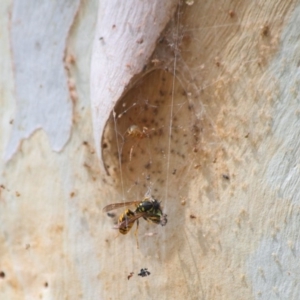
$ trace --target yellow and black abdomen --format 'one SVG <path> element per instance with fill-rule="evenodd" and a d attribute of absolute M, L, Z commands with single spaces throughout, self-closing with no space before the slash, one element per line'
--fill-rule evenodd
<path fill-rule="evenodd" d="M 132 227 L 134 223 L 135 222 L 130 219 L 134 216 L 135 216 L 135 213 L 128 209 L 119 217 L 119 224 L 123 224 L 121 225 L 123 226 L 119 227 L 119 232 L 122 234 L 127 234 L 130 230 Z"/>

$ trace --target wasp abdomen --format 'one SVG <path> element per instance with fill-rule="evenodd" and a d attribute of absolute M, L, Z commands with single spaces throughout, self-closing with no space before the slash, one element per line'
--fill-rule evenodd
<path fill-rule="evenodd" d="M 125 224 L 121 227 L 119 227 L 119 232 L 122 234 L 127 234 L 130 230 L 132 227 L 134 223 L 130 220 L 135 214 L 135 213 L 128 209 L 119 217 L 119 224 Z"/>

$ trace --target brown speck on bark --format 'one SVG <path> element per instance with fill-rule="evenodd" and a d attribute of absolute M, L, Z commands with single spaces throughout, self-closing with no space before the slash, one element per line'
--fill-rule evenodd
<path fill-rule="evenodd" d="M 228 15 L 229 13 L 230 18 L 234 18 L 235 16 L 235 12 L 233 10 L 229 10 Z"/>
<path fill-rule="evenodd" d="M 73 54 L 68 54 L 65 61 L 66 61 L 66 63 L 70 64 L 74 64 L 76 60 Z"/>
<path fill-rule="evenodd" d="M 268 25 L 266 23 L 265 25 L 261 27 L 261 36 L 266 37 L 270 35 L 270 29 Z"/>
<path fill-rule="evenodd" d="M 222 177 L 227 180 L 231 180 L 230 179 L 229 175 L 225 174 L 222 174 Z"/>

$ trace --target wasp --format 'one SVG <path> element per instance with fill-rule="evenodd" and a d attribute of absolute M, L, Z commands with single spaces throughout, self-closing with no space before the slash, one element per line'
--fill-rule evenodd
<path fill-rule="evenodd" d="M 103 212 L 108 212 L 115 209 L 128 206 L 135 205 L 137 210 L 133 211 L 126 208 L 125 212 L 120 215 L 117 228 L 121 234 L 127 234 L 131 229 L 137 220 L 137 228 L 135 234 L 136 236 L 138 229 L 139 223 L 139 219 L 143 218 L 147 221 L 164 226 L 167 224 L 167 215 L 163 213 L 161 206 L 159 201 L 151 197 L 147 197 L 140 201 L 136 201 L 117 203 L 107 205 L 103 208 Z"/>

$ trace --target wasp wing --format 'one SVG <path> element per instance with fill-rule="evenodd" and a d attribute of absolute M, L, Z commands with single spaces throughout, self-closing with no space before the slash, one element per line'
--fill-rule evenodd
<path fill-rule="evenodd" d="M 103 212 L 107 212 L 115 209 L 123 207 L 124 208 L 128 206 L 135 205 L 139 204 L 141 201 L 133 201 L 129 202 L 125 202 L 110 204 L 106 206 L 102 209 Z"/>
<path fill-rule="evenodd" d="M 129 226 L 127 225 L 133 223 L 137 220 L 142 217 L 147 215 L 147 213 L 145 212 L 141 212 L 143 213 L 138 213 L 131 217 L 127 217 L 125 220 L 120 223 L 119 223 L 117 228 L 125 228 Z"/>
<path fill-rule="evenodd" d="M 157 215 L 146 212 L 141 212 L 143 213 L 136 213 L 134 216 L 130 217 L 126 217 L 126 219 L 120 223 L 118 224 L 117 228 L 125 228 L 129 226 L 127 225 L 133 223 L 137 220 L 142 217 L 146 217 L 145 218 L 153 216 L 157 216 Z"/>

